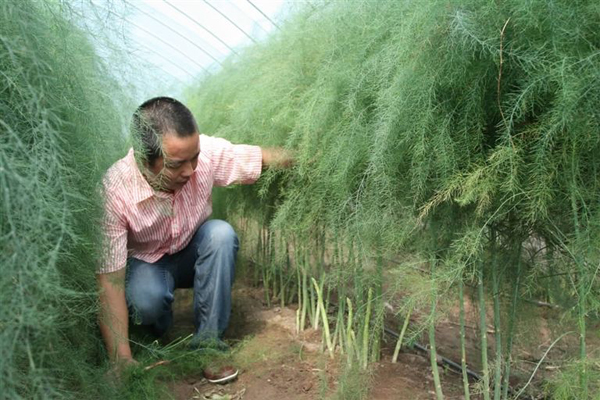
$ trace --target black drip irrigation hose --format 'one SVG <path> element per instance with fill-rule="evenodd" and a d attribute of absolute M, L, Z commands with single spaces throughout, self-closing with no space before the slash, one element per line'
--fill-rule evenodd
<path fill-rule="evenodd" d="M 446 365 L 457 372 L 462 373 L 462 366 L 459 364 L 445 357 L 438 354 L 437 357 L 439 364 L 440 360 L 442 364 Z M 482 380 L 481 375 L 467 368 L 466 372 L 468 376 L 478 381 Z M 421 344 L 414 342 L 411 347 L 426 353 L 429 353 L 429 349 Z M 384 326 L 384 332 L 397 339 L 399 338 L 399 334 L 396 332 Z"/>
<path fill-rule="evenodd" d="M 462 368 L 461 364 L 457 363 L 446 357 L 437 354 L 437 362 L 447 366 L 451 369 L 458 373 L 462 373 Z M 482 376 L 475 372 L 467 368 L 466 367 L 466 372 L 468 376 L 475 380 L 480 381 L 482 380 Z M 418 350 L 428 354 L 430 350 L 427 347 L 415 342 L 410 347 Z M 395 338 L 397 340 L 400 335 L 395 331 L 384 326 L 384 332 Z M 514 395 L 516 392 L 513 388 L 509 387 L 509 392 Z M 535 398 L 531 396 L 525 396 L 526 399 L 532 400 Z"/>

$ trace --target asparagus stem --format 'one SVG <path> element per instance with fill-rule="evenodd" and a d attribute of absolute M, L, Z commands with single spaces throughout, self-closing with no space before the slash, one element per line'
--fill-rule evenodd
<path fill-rule="evenodd" d="M 490 382 L 488 365 L 487 342 L 486 310 L 485 305 L 483 277 L 483 262 L 480 262 L 478 274 L 478 289 L 480 321 L 481 347 L 483 387 L 483 394 L 484 400 L 490 400 Z"/>
<path fill-rule="evenodd" d="M 352 329 L 353 323 L 353 310 L 352 303 L 350 298 L 346 298 L 347 303 L 348 307 L 348 320 L 346 338 L 348 357 L 348 361 L 351 365 L 354 351 L 353 350 L 353 339 L 352 341 L 353 333 Z"/>
<path fill-rule="evenodd" d="M 404 322 L 395 348 L 392 360 L 392 363 L 396 363 L 400 351 L 404 336 L 408 326 L 413 308 L 411 307 L 408 311 L 404 320 Z"/>
<path fill-rule="evenodd" d="M 470 400 L 470 392 L 468 376 L 467 372 L 466 351 L 466 344 L 465 321 L 464 294 L 464 285 L 462 279 L 459 282 L 460 315 L 460 328 L 461 350 L 461 365 L 465 400 Z"/>
<path fill-rule="evenodd" d="M 492 267 L 492 279 L 494 311 L 494 326 L 496 350 L 495 358 L 494 395 L 494 400 L 500 400 L 501 392 L 501 380 L 503 356 L 502 351 L 502 337 L 500 315 L 500 299 L 499 278 L 497 268 L 499 264 L 494 263 Z"/>
<path fill-rule="evenodd" d="M 369 288 L 368 295 L 367 306 L 365 315 L 365 319 L 363 328 L 362 347 L 362 358 L 363 356 L 362 363 L 363 369 L 366 369 L 368 365 L 369 341 L 369 333 L 371 310 L 371 306 L 373 294 L 372 288 Z"/>
<path fill-rule="evenodd" d="M 502 385 L 503 390 L 502 397 L 503 400 L 508 400 L 509 385 L 510 385 L 509 381 L 511 370 L 512 357 L 511 357 L 514 333 L 516 321 L 516 312 L 518 301 L 518 297 L 520 285 L 521 273 L 521 244 L 519 241 L 518 246 L 516 264 L 517 265 L 516 276 L 514 277 L 513 290 L 511 302 L 511 307 L 509 316 L 507 337 L 506 342 L 506 347 L 505 368 Z"/>
<path fill-rule="evenodd" d="M 314 278 L 311 278 L 313 284 L 317 295 L 317 303 L 319 307 L 323 321 L 323 329 L 325 336 L 325 342 L 331 358 L 335 357 L 334 356 L 334 349 L 332 343 L 330 332 L 329 325 L 327 321 L 327 316 L 323 298 L 321 290 L 317 282 Z"/>

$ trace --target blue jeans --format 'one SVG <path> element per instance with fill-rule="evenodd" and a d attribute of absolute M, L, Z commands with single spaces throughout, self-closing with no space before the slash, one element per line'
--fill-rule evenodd
<path fill-rule="evenodd" d="M 173 318 L 171 305 L 174 299 L 174 289 L 179 288 L 193 288 L 193 298 L 195 333 L 195 339 L 201 340 L 218 338 L 228 326 L 231 310 L 231 289 L 234 277 L 235 258 L 239 245 L 236 233 L 227 222 L 219 220 L 210 220 L 201 225 L 186 248 L 177 253 L 164 256 L 155 263 L 149 263 L 133 258 L 128 259 L 126 286 L 126 297 L 131 319 L 136 324 L 149 325 L 158 337 L 165 333 L 172 323 Z"/>

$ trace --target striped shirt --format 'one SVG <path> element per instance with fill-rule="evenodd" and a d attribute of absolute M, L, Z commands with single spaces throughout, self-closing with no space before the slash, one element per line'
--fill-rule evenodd
<path fill-rule="evenodd" d="M 103 258 L 96 273 L 109 273 L 125 268 L 128 257 L 134 257 L 152 264 L 166 254 L 173 254 L 185 248 L 201 224 L 207 220 L 212 211 L 211 193 L 213 186 L 225 186 L 236 183 L 248 184 L 254 182 L 260 176 L 262 164 L 262 154 L 260 146 L 234 145 L 224 139 L 200 135 L 200 152 L 197 166 L 189 180 L 181 189 L 171 193 L 153 190 L 140 171 L 131 148 L 125 157 L 115 163 L 107 172 L 104 178 L 105 214 L 104 221 L 104 247 Z"/>

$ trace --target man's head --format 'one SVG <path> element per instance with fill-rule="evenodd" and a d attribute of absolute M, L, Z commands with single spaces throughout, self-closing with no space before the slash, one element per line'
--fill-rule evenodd
<path fill-rule="evenodd" d="M 194 118 L 190 110 L 177 100 L 166 97 L 157 97 L 144 102 L 135 112 L 133 118 L 133 132 L 139 142 L 139 150 L 145 169 L 144 174 L 152 186 L 158 189 L 166 191 L 173 191 L 181 188 L 188 181 L 196 167 L 199 153 L 199 140 L 198 129 Z"/>

